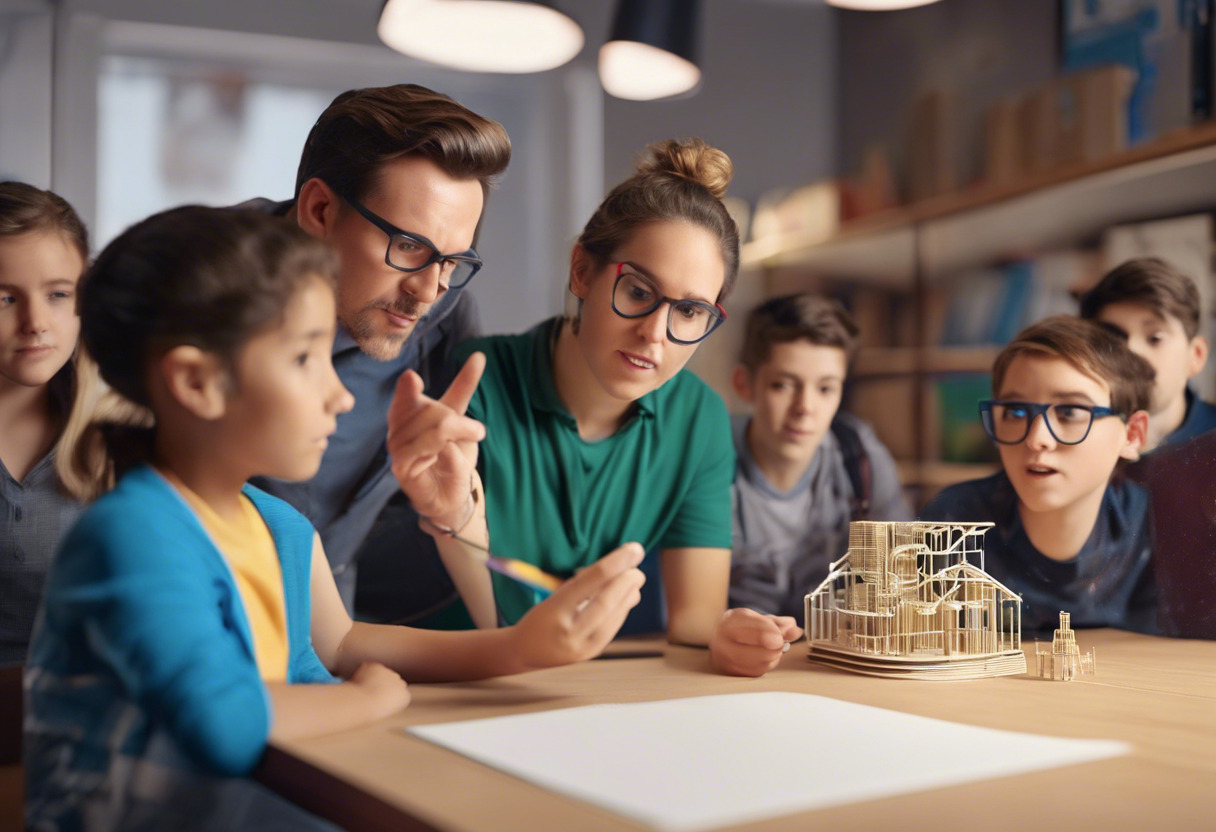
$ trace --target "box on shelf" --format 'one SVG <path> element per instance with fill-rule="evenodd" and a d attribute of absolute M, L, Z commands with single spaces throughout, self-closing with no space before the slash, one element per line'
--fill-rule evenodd
<path fill-rule="evenodd" d="M 1137 77 L 1134 71 L 1117 64 L 1069 73 L 1055 83 L 1056 165 L 1100 160 L 1127 147 L 1130 139 L 1127 115 L 1128 101 Z"/>
<path fill-rule="evenodd" d="M 789 234 L 801 235 L 805 244 L 826 241 L 832 238 L 839 230 L 841 213 L 840 192 L 836 182 L 825 181 L 800 187 L 791 191 L 783 189 L 768 192 L 761 196 L 752 217 L 752 239 L 757 240 Z"/>
<path fill-rule="evenodd" d="M 842 179 L 839 184 L 841 192 L 841 220 L 845 222 L 898 206 L 898 198 L 887 150 L 881 144 L 873 144 L 867 148 L 863 156 L 861 170 L 854 176 Z"/>
<path fill-rule="evenodd" d="M 1019 97 L 1002 99 L 991 106 L 986 116 L 985 179 L 994 184 L 1009 184 L 1028 174 L 1048 172 L 1065 165 L 1099 160 L 1126 148 L 1129 144 L 1128 101 L 1137 77 L 1133 71 L 1122 65 L 1110 65 L 1071 73 L 1051 80 Z"/>
<path fill-rule="evenodd" d="M 1024 167 L 1022 156 L 1023 141 L 1019 124 L 1020 98 L 1009 96 L 996 101 L 986 112 L 984 134 L 985 145 L 984 180 L 993 185 L 1006 185 L 1016 182 L 1023 173 Z"/>
<path fill-rule="evenodd" d="M 919 96 L 912 105 L 908 182 L 909 197 L 912 202 L 953 192 L 959 187 L 956 129 L 955 103 L 952 94 L 942 90 L 933 90 Z"/>

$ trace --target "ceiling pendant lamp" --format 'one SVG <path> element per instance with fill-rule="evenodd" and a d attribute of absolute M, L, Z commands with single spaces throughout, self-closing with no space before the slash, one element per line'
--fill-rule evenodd
<path fill-rule="evenodd" d="M 701 72 L 697 64 L 699 33 L 699 0 L 619 0 L 609 38 L 599 51 L 599 74 L 604 89 L 615 97 L 633 100 L 650 100 L 680 95 L 694 89 L 700 81 Z"/>
<path fill-rule="evenodd" d="M 836 7 L 853 10 L 870 11 L 879 11 L 904 9 L 931 4 L 939 0 L 827 0 L 828 4 Z"/>
<path fill-rule="evenodd" d="M 532 0 L 386 0 L 376 32 L 386 45 L 406 55 L 451 68 L 470 71 L 509 73 L 540 72 L 558 67 L 570 61 L 582 48 L 585 38 L 580 25 L 548 3 Z"/>

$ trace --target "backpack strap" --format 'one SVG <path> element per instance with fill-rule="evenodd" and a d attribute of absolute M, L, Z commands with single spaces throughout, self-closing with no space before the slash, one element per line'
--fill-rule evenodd
<path fill-rule="evenodd" d="M 830 428 L 842 451 L 844 466 L 852 488 L 852 496 L 850 500 L 850 521 L 866 520 L 869 514 L 872 491 L 872 480 L 871 461 L 862 443 L 859 432 L 851 424 L 838 417 L 833 419 Z"/>

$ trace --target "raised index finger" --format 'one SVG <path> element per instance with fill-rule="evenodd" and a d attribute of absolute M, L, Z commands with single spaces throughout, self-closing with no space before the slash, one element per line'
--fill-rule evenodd
<path fill-rule="evenodd" d="M 464 415 L 472 396 L 476 389 L 484 370 L 486 363 L 486 356 L 480 352 L 474 352 L 468 358 L 458 374 L 441 397 L 439 401 L 447 406 L 460 415 Z"/>
<path fill-rule="evenodd" d="M 414 412 L 425 397 L 423 393 L 424 385 L 422 379 L 414 370 L 408 369 L 399 376 L 387 416 L 390 432 L 396 427 L 400 428 L 402 421 Z"/>

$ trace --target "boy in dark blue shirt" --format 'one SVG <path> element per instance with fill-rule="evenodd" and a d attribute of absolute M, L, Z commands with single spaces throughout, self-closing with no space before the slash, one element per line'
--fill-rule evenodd
<path fill-rule="evenodd" d="M 1098 322 L 1125 336 L 1132 351 L 1149 362 L 1156 374 L 1149 408 L 1149 427 L 1144 452 L 1165 444 L 1191 439 L 1216 427 L 1216 407 L 1198 398 L 1187 383 L 1204 368 L 1209 350 L 1206 340 L 1198 334 L 1200 318 L 1200 297 L 1194 281 L 1156 257 L 1129 260 L 1111 271 L 1081 300 L 1081 316 Z"/>
<path fill-rule="evenodd" d="M 1070 611 L 1075 627 L 1112 626 L 1151 632 L 1154 628 L 1155 592 L 1150 564 L 1152 541 L 1148 494 L 1142 487 L 1111 475 L 1120 459 L 1136 459 L 1148 429 L 1147 407 L 1153 380 L 1152 366 L 1129 349 L 1123 338 L 1092 322 L 1060 315 L 1024 329 L 998 356 L 993 367 L 994 400 L 980 403 L 981 418 L 990 437 L 998 443 L 1003 471 L 993 476 L 948 487 L 925 508 L 922 519 L 942 521 L 994 521 L 997 526 L 985 536 L 985 570 L 1023 598 L 1022 623 L 1024 633 L 1047 632 L 1058 623 L 1059 611 Z"/>

